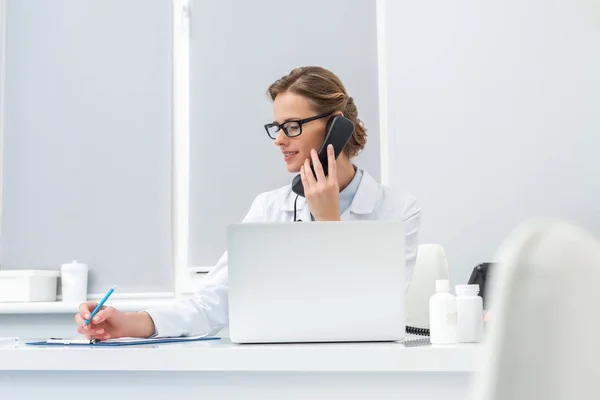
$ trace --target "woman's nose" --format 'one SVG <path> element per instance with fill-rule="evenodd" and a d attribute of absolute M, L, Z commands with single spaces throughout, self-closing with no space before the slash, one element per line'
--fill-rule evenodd
<path fill-rule="evenodd" d="M 279 146 L 285 143 L 287 137 L 284 132 L 283 129 L 280 129 L 277 134 L 275 141 L 275 145 L 278 146 Z"/>

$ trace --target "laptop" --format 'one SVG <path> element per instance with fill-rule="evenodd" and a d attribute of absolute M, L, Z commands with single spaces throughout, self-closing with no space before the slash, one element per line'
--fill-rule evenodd
<path fill-rule="evenodd" d="M 369 341 L 397 341 L 405 338 L 404 296 L 405 292 L 405 245 L 404 224 L 399 221 L 350 221 L 344 222 L 260 223 L 241 223 L 228 226 L 227 231 L 229 297 L 229 333 L 231 341 L 236 343 L 360 342 Z"/>

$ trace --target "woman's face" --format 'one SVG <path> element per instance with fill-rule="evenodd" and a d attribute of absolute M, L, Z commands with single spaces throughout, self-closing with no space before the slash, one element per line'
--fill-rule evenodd
<path fill-rule="evenodd" d="M 275 140 L 275 144 L 281 150 L 283 160 L 286 164 L 288 171 L 293 173 L 298 172 L 306 159 L 310 157 L 311 149 L 319 150 L 324 140 L 326 125 L 329 117 L 325 117 L 302 124 L 301 129 L 301 133 L 299 136 L 289 137 L 280 129 Z M 290 92 L 283 92 L 276 97 L 273 103 L 273 121 L 279 124 L 289 121 L 299 120 L 316 116 L 318 113 L 314 111 L 310 104 L 308 99 L 300 95 Z M 292 129 L 289 132 L 293 134 Z"/>

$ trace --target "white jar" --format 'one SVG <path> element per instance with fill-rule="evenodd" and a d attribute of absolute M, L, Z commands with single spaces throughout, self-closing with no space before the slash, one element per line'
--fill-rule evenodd
<path fill-rule="evenodd" d="M 68 264 L 63 264 L 61 267 L 61 279 L 62 301 L 65 302 L 72 302 L 79 303 L 87 300 L 88 273 L 89 267 L 85 264 L 79 263 L 75 260 Z"/>
<path fill-rule="evenodd" d="M 477 343 L 483 341 L 483 305 L 482 298 L 478 296 L 479 290 L 479 285 L 475 284 L 471 285 L 456 285 L 457 316 L 458 324 L 458 343 Z"/>
<path fill-rule="evenodd" d="M 455 296 L 450 293 L 450 284 L 448 280 L 436 280 L 436 293 L 430 299 L 429 305 L 430 329 L 430 342 L 433 344 L 453 344 L 457 342 L 457 306 Z"/>

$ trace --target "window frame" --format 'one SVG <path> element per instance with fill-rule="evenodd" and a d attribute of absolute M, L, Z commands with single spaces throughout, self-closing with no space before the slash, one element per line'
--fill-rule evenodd
<path fill-rule="evenodd" d="M 173 0 L 173 108 L 173 166 L 172 170 L 173 192 L 173 257 L 175 289 L 176 297 L 193 294 L 213 266 L 189 266 L 189 207 L 190 185 L 190 43 L 190 0 Z"/>

